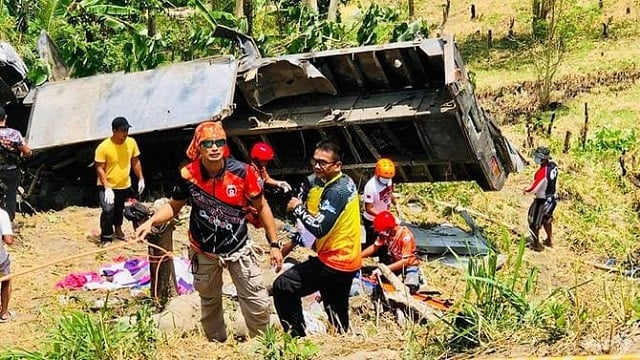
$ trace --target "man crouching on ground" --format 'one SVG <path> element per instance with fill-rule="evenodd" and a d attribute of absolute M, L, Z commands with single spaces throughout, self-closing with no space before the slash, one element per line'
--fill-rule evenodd
<path fill-rule="evenodd" d="M 332 326 L 342 333 L 349 329 L 349 292 L 354 275 L 361 268 L 361 235 L 359 202 L 356 185 L 351 178 L 341 172 L 342 151 L 337 144 L 327 141 L 322 141 L 317 145 L 311 162 L 315 176 L 310 179 L 310 186 L 305 207 L 300 198 L 292 198 L 287 207 L 293 214 L 316 239 L 312 247 L 318 252 L 318 257 L 311 257 L 306 261 L 292 267 L 276 279 L 273 286 L 274 303 L 283 328 L 294 336 L 305 337 L 305 326 L 301 302 L 301 298 L 319 290 L 325 310 Z"/>
<path fill-rule="evenodd" d="M 201 322 L 208 340 L 224 342 L 227 336 L 223 313 L 221 292 L 222 284 L 222 270 L 227 267 L 237 291 L 240 307 L 251 337 L 265 330 L 270 320 L 270 303 L 260 270 L 256 263 L 254 247 L 248 236 L 245 207 L 249 204 L 255 208 L 264 226 L 266 236 L 270 244 L 277 244 L 273 216 L 262 192 L 262 183 L 257 172 L 245 163 L 223 156 L 226 143 L 226 134 L 220 121 L 202 123 L 197 128 L 187 152 L 191 162 L 180 170 L 181 176 L 173 191 L 170 201 L 136 230 L 137 239 L 143 240 L 154 225 L 160 225 L 178 215 L 181 208 L 190 200 L 192 205 L 189 226 L 191 269 L 194 275 L 194 285 L 201 298 Z M 282 264 L 282 255 L 278 246 L 271 246 L 270 253 L 271 262 L 278 272 Z"/>

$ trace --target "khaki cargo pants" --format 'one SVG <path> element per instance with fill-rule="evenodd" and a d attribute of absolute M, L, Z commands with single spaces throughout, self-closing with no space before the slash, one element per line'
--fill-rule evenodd
<path fill-rule="evenodd" d="M 255 262 L 248 256 L 243 256 L 239 261 L 225 262 L 237 291 L 240 308 L 251 338 L 265 330 L 270 321 L 271 305 L 267 291 L 264 285 L 261 271 Z M 202 254 L 197 254 L 197 264 L 192 264 L 194 275 L 194 287 L 199 293 L 201 300 L 201 323 L 208 340 L 224 342 L 227 338 L 226 327 L 223 316 L 222 295 L 222 267 L 218 259 L 212 259 Z M 194 252 L 190 250 L 190 258 L 193 259 Z"/>

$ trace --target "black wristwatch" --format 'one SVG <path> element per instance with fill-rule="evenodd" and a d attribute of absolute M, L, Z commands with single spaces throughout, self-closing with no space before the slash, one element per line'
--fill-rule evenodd
<path fill-rule="evenodd" d="M 280 242 L 270 242 L 270 248 L 274 248 L 281 249 L 281 245 Z"/>

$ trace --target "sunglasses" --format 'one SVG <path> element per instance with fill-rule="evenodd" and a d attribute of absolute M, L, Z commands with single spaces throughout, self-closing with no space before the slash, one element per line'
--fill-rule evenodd
<path fill-rule="evenodd" d="M 326 166 L 334 164 L 338 162 L 339 161 L 328 162 L 324 160 L 312 158 L 310 161 L 311 166 L 313 167 L 317 166 L 321 169 L 324 169 Z"/>
<path fill-rule="evenodd" d="M 218 149 L 226 145 L 226 139 L 218 139 L 216 140 L 204 140 L 200 142 L 200 145 L 208 149 L 213 147 L 214 144 Z"/>

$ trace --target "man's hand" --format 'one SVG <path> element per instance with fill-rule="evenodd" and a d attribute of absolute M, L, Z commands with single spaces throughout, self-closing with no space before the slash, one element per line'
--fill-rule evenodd
<path fill-rule="evenodd" d="M 151 232 L 153 224 L 152 220 L 150 219 L 141 224 L 136 228 L 135 235 L 136 240 L 141 242 L 145 240 L 147 235 Z"/>
<path fill-rule="evenodd" d="M 142 194 L 145 188 L 145 183 L 144 179 L 139 179 L 138 182 L 138 195 Z"/>
<path fill-rule="evenodd" d="M 285 181 L 279 181 L 278 183 L 278 187 L 279 187 L 286 193 L 287 193 L 293 190 L 290 184 Z"/>
<path fill-rule="evenodd" d="M 523 189 L 522 192 L 523 194 L 527 194 L 528 193 L 527 189 Z"/>
<path fill-rule="evenodd" d="M 270 257 L 271 265 L 275 267 L 275 272 L 279 272 L 282 268 L 283 256 L 280 249 L 276 248 L 271 248 L 270 251 Z"/>
<path fill-rule="evenodd" d="M 295 197 L 292 197 L 289 201 L 287 205 L 287 210 L 289 211 L 293 210 L 296 206 L 302 203 L 301 200 Z"/>
<path fill-rule="evenodd" d="M 115 196 L 114 192 L 111 188 L 107 187 L 106 187 L 104 191 L 104 201 L 107 205 L 111 205 L 114 204 Z"/>

